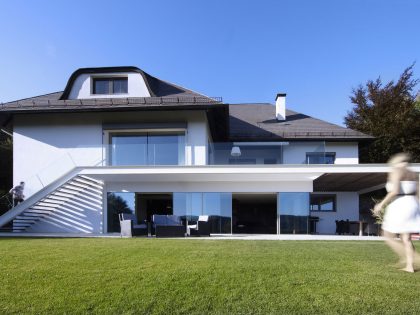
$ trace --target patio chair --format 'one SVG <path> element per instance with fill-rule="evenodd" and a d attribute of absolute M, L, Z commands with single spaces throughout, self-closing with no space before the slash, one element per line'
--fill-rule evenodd
<path fill-rule="evenodd" d="M 178 216 L 174 215 L 153 215 L 152 219 L 153 223 L 153 229 L 156 237 L 185 237 L 186 227 L 182 224 L 181 220 Z"/>
<path fill-rule="evenodd" d="M 336 234 L 340 235 L 349 234 L 350 234 L 350 224 L 349 220 L 343 221 L 345 220 L 339 220 L 341 221 L 336 220 Z"/>
<path fill-rule="evenodd" d="M 145 236 L 149 235 L 148 234 L 148 227 L 146 222 L 139 224 L 137 220 L 137 216 L 134 214 L 125 213 L 121 213 L 119 214 L 121 233 L 121 237 Z"/>
<path fill-rule="evenodd" d="M 193 236 L 210 236 L 210 227 L 209 216 L 207 215 L 200 215 L 198 219 L 197 223 L 192 225 L 188 225 L 187 227 L 187 231 L 188 235 Z"/>

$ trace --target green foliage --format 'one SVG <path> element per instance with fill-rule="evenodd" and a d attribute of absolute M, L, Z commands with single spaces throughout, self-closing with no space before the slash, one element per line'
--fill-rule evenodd
<path fill-rule="evenodd" d="M 359 87 L 353 90 L 353 94 L 350 98 L 354 105 L 352 109 L 345 118 L 346 127 L 366 133 L 375 137 L 375 141 L 360 146 L 360 161 L 363 163 L 381 163 L 385 162 L 394 154 L 400 152 L 407 152 L 411 154 L 413 158 L 413 162 L 420 162 L 420 113 L 416 99 L 416 93 L 415 88 L 420 81 L 417 79 L 413 79 L 413 64 L 410 67 L 406 68 L 399 78 L 397 82 L 391 81 L 384 85 L 379 77 L 376 81 L 368 81 L 365 86 L 360 85 Z"/>
<path fill-rule="evenodd" d="M 420 307 L 419 290 L 420 272 L 410 274 L 399 271 L 395 266 L 396 258 L 383 242 L 339 241 L 222 241 L 193 239 L 173 240 L 139 238 L 135 239 L 118 239 L 1 239 L 0 244 L 0 266 L 0 314 L 7 314 L 344 314 L 417 314 Z"/>
<path fill-rule="evenodd" d="M 379 212 L 375 212 L 373 208 L 371 209 L 370 210 L 372 215 L 375 219 L 375 222 L 378 224 L 382 224 L 383 222 L 386 207 L 383 207 Z M 372 198 L 373 204 L 375 205 L 381 202 L 382 199 L 378 199 Z"/>
<path fill-rule="evenodd" d="M 0 197 L 4 196 L 10 189 L 12 185 L 13 174 L 12 163 L 12 155 L 13 145 L 11 137 L 1 132 L 0 133 Z M 0 215 L 7 211 L 9 209 L 9 205 L 7 201 L 3 197 L 0 201 Z"/>

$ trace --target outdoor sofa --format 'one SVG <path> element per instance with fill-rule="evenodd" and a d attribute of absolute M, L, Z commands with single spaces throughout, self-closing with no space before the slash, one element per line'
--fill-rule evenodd
<path fill-rule="evenodd" d="M 154 233 L 156 237 L 184 237 L 186 233 L 186 227 L 182 223 L 180 217 L 175 215 L 153 215 L 152 220 L 153 227 Z"/>

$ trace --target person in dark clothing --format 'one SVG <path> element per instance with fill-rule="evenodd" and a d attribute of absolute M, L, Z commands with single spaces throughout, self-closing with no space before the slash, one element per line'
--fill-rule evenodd
<path fill-rule="evenodd" d="M 25 197 L 23 193 L 25 184 L 24 182 L 20 182 L 20 184 L 12 188 L 9 192 L 9 193 L 13 195 L 13 207 L 17 206 L 19 203 L 23 202 Z"/>

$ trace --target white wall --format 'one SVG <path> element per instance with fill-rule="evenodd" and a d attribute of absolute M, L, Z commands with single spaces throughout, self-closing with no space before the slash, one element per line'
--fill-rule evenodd
<path fill-rule="evenodd" d="M 173 112 L 158 112 L 104 113 L 27 115 L 16 116 L 14 123 L 14 143 L 13 165 L 14 185 L 22 181 L 26 181 L 26 198 L 76 166 L 88 166 L 101 165 L 106 156 L 103 146 L 106 141 L 103 136 L 103 123 L 118 123 L 122 124 L 147 123 L 187 122 L 188 130 L 186 134 L 186 154 L 185 159 L 187 165 L 205 165 L 207 160 L 207 125 L 205 113 L 197 111 L 177 111 Z"/>
<path fill-rule="evenodd" d="M 336 152 L 336 157 L 335 164 L 357 164 L 359 163 L 358 152 L 358 146 L 357 142 L 326 142 L 326 147 L 325 151 L 328 152 Z"/>
<path fill-rule="evenodd" d="M 283 146 L 283 164 L 306 164 L 306 152 L 324 152 L 325 148 L 325 145 L 323 141 L 317 142 L 292 142 L 288 145 Z"/>
<path fill-rule="evenodd" d="M 315 193 L 318 194 L 336 194 L 336 202 L 337 212 L 310 211 L 312 216 L 316 216 L 320 218 L 320 220 L 317 224 L 317 232 L 321 234 L 335 234 L 336 230 L 336 225 L 335 220 L 347 220 L 354 221 L 359 220 L 359 196 L 357 192 L 327 192 L 323 193 Z"/>
<path fill-rule="evenodd" d="M 306 141 L 302 142 L 290 142 L 290 145 L 283 146 L 283 164 L 306 164 L 306 153 L 311 152 L 336 152 L 336 157 L 335 164 L 358 164 L 358 146 L 357 142 L 323 142 L 325 141 L 313 142 Z"/>
<path fill-rule="evenodd" d="M 202 117 L 196 117 L 188 122 L 188 132 L 186 136 L 186 165 L 206 165 L 208 157 L 208 135 L 207 130 L 206 121 L 203 121 Z"/>
<path fill-rule="evenodd" d="M 56 115 L 35 115 L 31 116 L 17 116 L 14 123 L 13 160 L 13 173 L 14 185 L 23 180 L 26 182 L 25 192 L 26 198 L 35 192 L 72 169 L 78 165 L 94 165 L 98 163 L 102 160 L 102 127 L 100 122 L 92 116 L 88 121 L 81 116 L 75 115 L 64 116 Z"/>
<path fill-rule="evenodd" d="M 68 98 L 71 99 L 79 99 L 102 98 L 141 97 L 151 97 L 144 80 L 140 73 L 132 73 L 128 72 L 126 73 L 118 73 L 114 74 L 110 73 L 98 74 L 99 75 L 89 74 L 82 74 L 77 77 L 74 82 Z M 128 81 L 128 93 L 126 94 L 107 95 L 91 94 L 92 90 L 92 78 L 97 77 L 107 77 L 105 76 L 120 77 L 127 77 Z"/>

